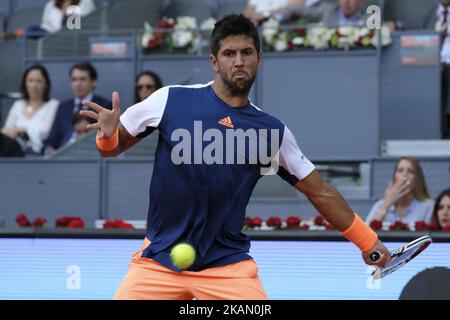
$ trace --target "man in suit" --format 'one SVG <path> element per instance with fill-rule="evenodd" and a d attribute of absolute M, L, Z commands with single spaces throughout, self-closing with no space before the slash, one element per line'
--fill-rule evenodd
<path fill-rule="evenodd" d="M 74 135 L 73 120 L 74 116 L 78 114 L 80 110 L 87 109 L 82 103 L 84 101 L 90 101 L 99 104 L 104 104 L 107 108 L 111 108 L 112 105 L 110 101 L 94 94 L 97 78 L 97 73 L 94 67 L 88 62 L 78 64 L 74 65 L 70 68 L 69 74 L 72 90 L 74 94 L 74 98 L 65 101 L 60 104 L 48 139 L 45 141 L 43 153 L 49 155 L 72 140 Z"/>
<path fill-rule="evenodd" d="M 440 54 L 441 66 L 441 120 L 442 138 L 450 138 L 450 103 L 449 99 L 450 85 L 450 37 L 449 30 L 450 14 L 450 0 L 438 0 L 427 16 L 426 23 L 426 29 L 439 32 L 440 36 L 441 56 Z"/>
<path fill-rule="evenodd" d="M 438 10 L 442 5 L 442 10 L 445 4 L 446 3 L 450 3 L 450 1 L 446 0 L 440 1 L 442 0 L 433 0 L 433 4 L 430 9 L 426 12 L 424 24 L 424 29 L 436 31 L 438 31 L 439 27 L 438 26 L 439 14 Z M 441 13 L 443 14 L 443 10 Z"/>

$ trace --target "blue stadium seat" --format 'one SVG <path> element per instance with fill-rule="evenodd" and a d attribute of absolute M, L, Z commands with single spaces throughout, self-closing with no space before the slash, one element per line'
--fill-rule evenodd
<path fill-rule="evenodd" d="M 13 11 L 8 19 L 6 31 L 9 32 L 13 32 L 20 28 L 25 27 L 29 25 L 40 25 L 42 17 L 43 7 L 29 7 L 31 8 L 26 8 L 18 10 Z"/>
<path fill-rule="evenodd" d="M 196 1 L 194 6 L 191 2 L 181 1 L 173 1 L 170 5 L 166 7 L 164 15 L 171 18 L 174 18 L 182 16 L 191 16 L 196 18 L 198 23 L 200 24 L 207 19 L 214 16 L 212 8 L 207 1 Z"/>
<path fill-rule="evenodd" d="M 435 0 L 384 0 L 384 21 L 392 21 L 401 22 L 407 30 L 418 30 L 425 29 L 426 22 L 426 18 L 428 14 L 435 4 Z"/>

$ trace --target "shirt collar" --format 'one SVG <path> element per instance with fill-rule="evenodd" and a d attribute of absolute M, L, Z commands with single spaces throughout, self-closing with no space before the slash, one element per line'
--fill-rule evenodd
<path fill-rule="evenodd" d="M 92 101 L 93 97 L 93 93 L 91 92 L 90 94 L 83 99 L 83 101 Z M 77 97 L 75 97 L 74 102 L 75 102 L 75 106 L 78 106 L 82 101 Z"/>
<path fill-rule="evenodd" d="M 356 25 L 358 22 L 361 16 L 361 14 L 360 12 L 356 12 L 353 16 L 347 18 L 341 9 L 339 9 L 339 24 L 342 25 Z"/>

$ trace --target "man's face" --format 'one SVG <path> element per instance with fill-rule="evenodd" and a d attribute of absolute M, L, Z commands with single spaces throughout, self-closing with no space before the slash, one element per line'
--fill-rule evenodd
<path fill-rule="evenodd" d="M 94 90 L 96 82 L 95 80 L 91 79 L 88 71 L 78 69 L 74 69 L 71 74 L 70 76 L 71 84 L 72 89 L 75 96 L 81 99 L 86 97 L 88 95 Z"/>
<path fill-rule="evenodd" d="M 343 13 L 345 17 L 351 17 L 361 9 L 363 2 L 362 0 L 339 0 L 339 6 Z"/>
<path fill-rule="evenodd" d="M 443 6 L 448 7 L 450 4 L 450 0 L 440 0 L 440 2 Z"/>
<path fill-rule="evenodd" d="M 259 67 L 261 59 L 261 54 L 256 49 L 252 38 L 245 35 L 233 35 L 227 37 L 220 42 L 220 46 L 217 57 L 211 54 L 211 65 L 225 87 L 224 89 L 232 95 L 247 95 L 256 77 L 258 67 Z"/>

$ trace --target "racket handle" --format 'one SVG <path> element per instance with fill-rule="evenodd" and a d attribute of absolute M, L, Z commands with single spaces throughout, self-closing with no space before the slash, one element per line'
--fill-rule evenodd
<path fill-rule="evenodd" d="M 379 261 L 381 257 L 381 253 L 379 251 L 375 251 L 373 252 L 369 255 L 369 259 L 373 262 L 375 263 Z"/>

